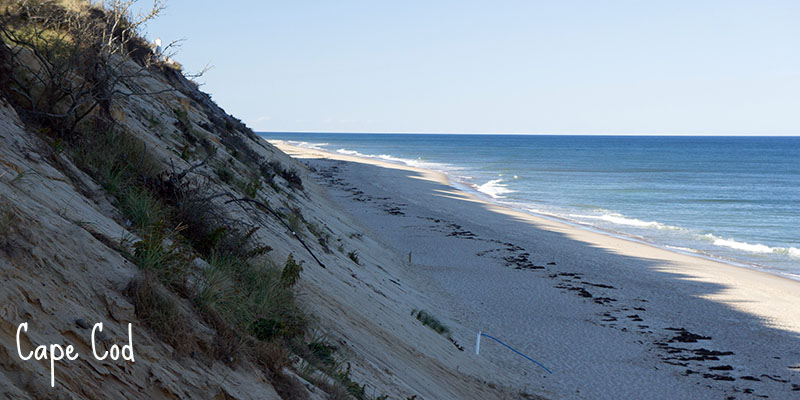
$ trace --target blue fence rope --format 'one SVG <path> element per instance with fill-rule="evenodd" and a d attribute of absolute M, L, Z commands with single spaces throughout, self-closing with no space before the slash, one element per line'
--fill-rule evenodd
<path fill-rule="evenodd" d="M 484 336 L 493 340 L 497 342 L 523 357 L 533 362 L 541 367 L 547 371 L 548 373 L 552 374 L 552 371 L 551 371 L 546 367 L 540 363 L 525 355 L 508 345 L 504 343 L 498 339 L 484 333 L 481 333 L 481 336 Z"/>

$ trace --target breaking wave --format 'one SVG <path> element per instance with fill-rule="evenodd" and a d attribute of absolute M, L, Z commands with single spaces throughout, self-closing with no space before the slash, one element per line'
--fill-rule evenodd
<path fill-rule="evenodd" d="M 793 247 L 771 247 L 760 243 L 752 244 L 750 243 L 737 241 L 732 238 L 725 239 L 711 234 L 707 234 L 700 236 L 705 240 L 712 242 L 713 245 L 722 247 L 726 247 L 751 253 L 766 254 L 773 254 L 786 255 L 792 258 L 800 259 L 800 249 Z"/>
<path fill-rule="evenodd" d="M 377 159 L 389 162 L 407 165 L 413 167 L 436 170 L 440 171 L 451 170 L 457 169 L 456 168 L 448 164 L 423 161 L 419 159 L 412 159 L 396 157 L 391 155 L 385 154 L 374 155 L 370 154 L 366 154 L 353 150 L 341 148 L 336 150 L 336 153 L 353 156 L 366 158 Z"/>
<path fill-rule="evenodd" d="M 478 191 L 488 195 L 495 199 L 500 199 L 505 198 L 504 194 L 512 193 L 516 191 L 510 189 L 503 183 L 503 179 L 495 179 L 487 182 L 481 185 L 477 185 L 476 188 Z"/>
<path fill-rule="evenodd" d="M 289 145 L 300 147 L 313 149 L 318 150 L 325 150 L 325 148 L 323 147 L 330 145 L 327 143 L 317 143 L 301 141 L 286 141 L 286 143 L 291 144 Z"/>
<path fill-rule="evenodd" d="M 655 221 L 646 221 L 634 218 L 629 218 L 617 213 L 607 213 L 609 214 L 597 215 L 569 214 L 571 218 L 583 219 L 600 220 L 612 223 L 617 225 L 630 226 L 642 228 L 649 228 L 663 230 L 686 230 L 683 228 L 665 224 Z"/>

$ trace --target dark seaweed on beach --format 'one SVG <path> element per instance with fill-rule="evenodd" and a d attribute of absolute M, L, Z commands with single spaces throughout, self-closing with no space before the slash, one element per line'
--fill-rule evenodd
<path fill-rule="evenodd" d="M 699 340 L 710 340 L 711 337 L 701 335 L 689 332 L 684 328 L 664 328 L 667 330 L 671 330 L 679 332 L 679 334 L 668 341 L 669 342 L 695 343 Z"/>

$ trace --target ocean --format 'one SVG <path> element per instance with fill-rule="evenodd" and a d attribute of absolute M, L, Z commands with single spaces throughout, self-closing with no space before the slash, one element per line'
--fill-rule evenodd
<path fill-rule="evenodd" d="M 358 134 L 323 133 L 260 133 L 266 139 L 286 140 L 292 144 L 334 152 L 379 159 L 444 172 L 457 187 L 471 191 L 487 200 L 536 214 L 565 221 L 581 227 L 645 242 L 676 251 L 694 254 L 754 268 L 800 280 L 800 137 L 569 136 L 547 135 Z"/>

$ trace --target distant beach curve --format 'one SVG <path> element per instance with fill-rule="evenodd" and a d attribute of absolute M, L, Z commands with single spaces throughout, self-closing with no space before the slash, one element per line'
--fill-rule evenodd
<path fill-rule="evenodd" d="M 452 183 L 463 189 L 473 191 L 485 200 L 533 213 L 558 218 L 584 227 L 639 240 L 666 248 L 742 265 L 800 280 L 800 189 L 800 137 L 683 137 L 448 135 L 335 134 L 270 133 L 262 137 L 285 140 L 296 146 L 368 158 L 439 171 L 446 174 Z"/>

